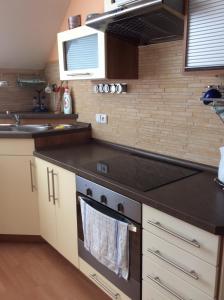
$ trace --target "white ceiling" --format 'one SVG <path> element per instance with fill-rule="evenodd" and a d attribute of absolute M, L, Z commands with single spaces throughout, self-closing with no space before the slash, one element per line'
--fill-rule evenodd
<path fill-rule="evenodd" d="M 55 42 L 57 32 L 58 32 L 70 0 L 0 0 L 0 68 L 27 69 L 42 69 L 45 65 L 49 57 L 52 48 Z"/>

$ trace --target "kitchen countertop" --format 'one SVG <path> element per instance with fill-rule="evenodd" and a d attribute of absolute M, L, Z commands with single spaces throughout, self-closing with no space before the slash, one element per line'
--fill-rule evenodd
<path fill-rule="evenodd" d="M 50 128 L 50 129 L 43 131 L 30 132 L 18 131 L 1 131 L 0 129 L 0 139 L 3 138 L 24 139 L 28 139 L 33 138 L 50 136 L 69 133 L 79 132 L 84 131 L 90 128 L 91 128 L 91 124 L 87 123 L 77 122 L 75 124 L 70 127 L 61 129 Z"/>
<path fill-rule="evenodd" d="M 43 159 L 66 169 L 95 182 L 142 203 L 151 206 L 209 232 L 220 235 L 224 235 L 224 193 L 214 181 L 215 173 L 211 171 L 200 170 L 201 172 L 183 179 L 146 192 L 142 192 L 131 187 L 125 184 L 111 179 L 98 172 L 90 171 L 88 167 L 92 162 L 101 161 L 110 159 L 112 160 L 119 156 L 125 159 L 130 159 L 131 154 L 124 150 L 99 143 L 93 141 L 87 144 L 74 146 L 68 146 L 55 149 L 48 149 L 34 152 L 35 156 Z M 129 166 L 127 166 L 127 171 Z"/>
<path fill-rule="evenodd" d="M 21 119 L 77 119 L 79 115 L 75 114 L 65 114 L 61 113 L 57 114 L 48 112 L 37 113 L 29 112 L 11 112 L 11 114 L 10 116 L 5 113 L 0 113 L 0 119 L 10 119 L 13 117 L 11 115 L 12 115 L 17 114 L 19 115 Z"/>

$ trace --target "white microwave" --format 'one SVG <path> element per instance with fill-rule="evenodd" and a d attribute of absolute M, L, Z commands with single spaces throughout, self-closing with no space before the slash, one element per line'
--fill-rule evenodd
<path fill-rule="evenodd" d="M 58 33 L 58 47 L 59 63 L 60 79 L 63 80 L 88 79 L 98 79 L 106 77 L 105 58 L 105 35 L 104 33 L 86 26 L 81 26 L 64 32 Z"/>

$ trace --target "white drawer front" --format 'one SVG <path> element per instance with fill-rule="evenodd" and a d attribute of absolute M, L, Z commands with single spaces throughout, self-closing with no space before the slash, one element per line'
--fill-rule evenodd
<path fill-rule="evenodd" d="M 175 274 L 195 287 L 200 289 L 211 297 L 215 297 L 216 293 L 216 280 L 218 272 L 217 268 L 198 258 L 169 243 L 150 233 L 144 230 L 143 231 L 143 266 L 144 264 L 145 257 L 158 264 L 163 268 Z"/>
<path fill-rule="evenodd" d="M 151 261 L 145 257 L 143 265 L 143 280 L 152 284 L 156 288 L 163 294 L 167 296 L 171 300 L 210 300 L 214 299 L 204 293 L 200 290 L 195 288 L 188 283 L 178 277 L 172 273 L 155 263 Z"/>
<path fill-rule="evenodd" d="M 164 295 L 157 289 L 155 289 L 151 283 L 144 281 L 142 283 L 142 300 L 169 300 L 169 298 Z"/>
<path fill-rule="evenodd" d="M 220 237 L 207 232 L 194 226 L 153 208 L 143 204 L 143 228 L 152 233 L 188 252 L 213 265 L 214 266 L 218 266 L 218 260 L 220 245 Z"/>
<path fill-rule="evenodd" d="M 109 281 L 83 260 L 80 258 L 79 257 L 79 262 L 80 270 L 92 281 L 101 289 L 111 298 L 115 300 L 132 300 L 128 297 L 116 287 Z"/>

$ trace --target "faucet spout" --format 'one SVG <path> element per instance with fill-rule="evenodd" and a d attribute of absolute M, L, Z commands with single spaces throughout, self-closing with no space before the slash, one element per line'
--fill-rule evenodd
<path fill-rule="evenodd" d="M 14 114 L 13 116 L 15 120 L 16 124 L 16 126 L 19 126 L 20 124 L 20 115 L 18 114 Z"/>

